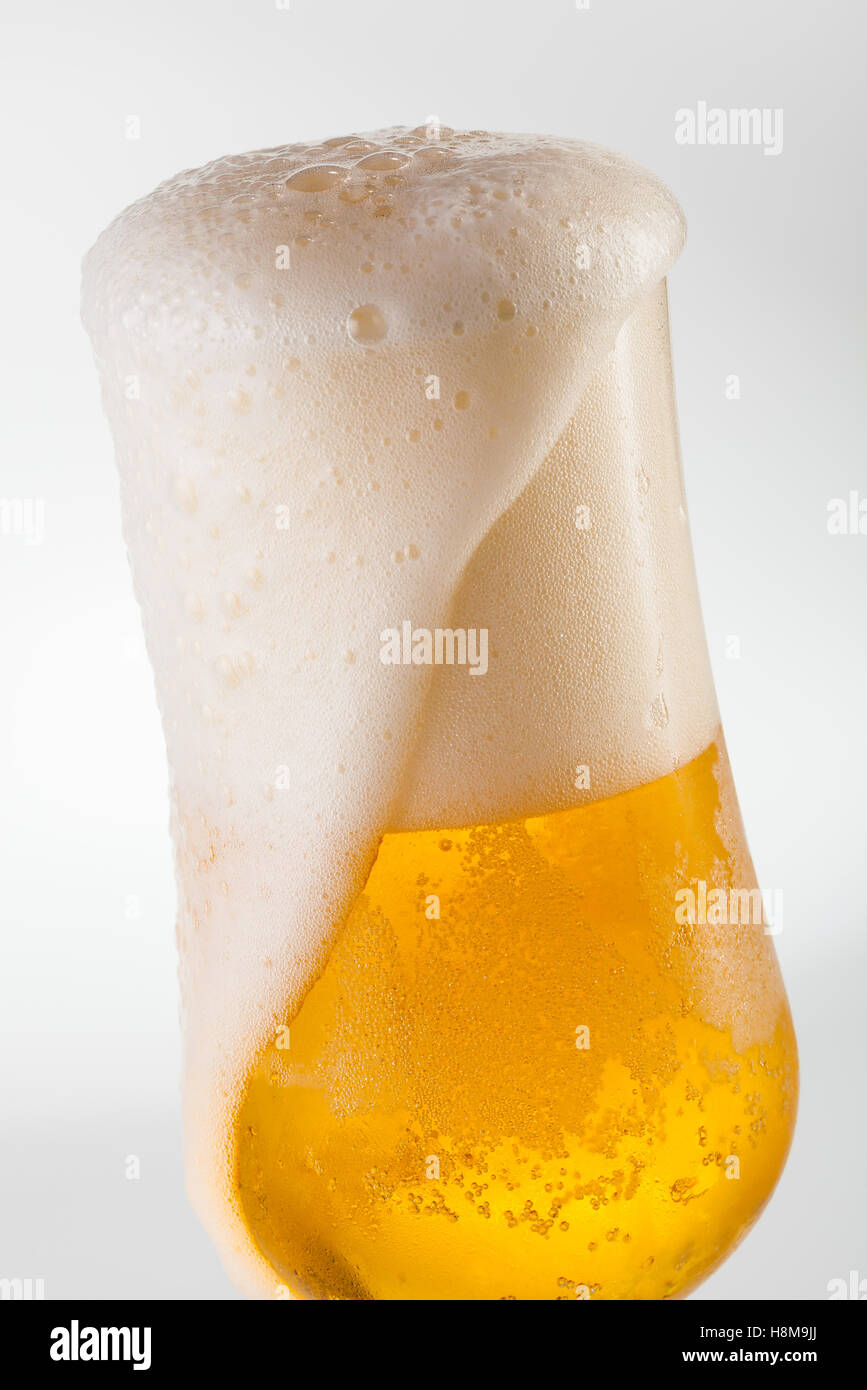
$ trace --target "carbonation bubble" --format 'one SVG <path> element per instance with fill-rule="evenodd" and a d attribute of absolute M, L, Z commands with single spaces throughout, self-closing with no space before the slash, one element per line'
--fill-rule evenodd
<path fill-rule="evenodd" d="M 382 312 L 376 305 L 367 304 L 357 307 L 347 318 L 347 330 L 350 338 L 362 345 L 374 344 L 383 340 L 387 332 L 387 322 Z"/>

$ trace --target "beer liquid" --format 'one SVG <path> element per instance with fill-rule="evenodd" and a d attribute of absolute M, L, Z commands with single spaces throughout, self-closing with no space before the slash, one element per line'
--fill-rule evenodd
<path fill-rule="evenodd" d="M 706 896 L 755 884 L 720 739 L 682 770 L 589 806 L 507 823 L 384 835 L 368 881 L 301 1009 L 286 1018 L 250 1070 L 236 1124 L 238 1202 L 259 1250 L 294 1296 L 330 1299 L 662 1299 L 683 1295 L 730 1251 L 754 1221 L 775 1185 L 789 1145 L 795 1110 L 797 1064 L 791 1021 L 771 942 L 761 921 L 685 921 L 683 888 Z M 754 915 L 723 906 L 716 917 Z"/>

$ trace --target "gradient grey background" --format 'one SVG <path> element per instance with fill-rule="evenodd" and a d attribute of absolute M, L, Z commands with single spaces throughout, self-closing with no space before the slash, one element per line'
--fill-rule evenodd
<path fill-rule="evenodd" d="M 864 11 L 861 4 L 796 0 L 594 0 L 582 11 L 570 0 L 366 0 L 290 0 L 150 0 L 149 5 L 8 3 L 0 37 L 6 151 L 3 169 L 2 497 L 45 498 L 47 531 L 40 547 L 0 534 L 2 858 L 0 997 L 0 1276 L 44 1277 L 47 1297 L 234 1297 L 183 1196 L 177 1098 L 179 1072 L 171 867 L 163 741 L 120 536 L 115 471 L 88 347 L 78 323 L 79 258 L 111 216 L 166 177 L 224 153 L 401 122 L 553 132 L 591 139 L 627 153 L 669 182 L 688 213 L 689 245 L 669 284 L 685 470 L 705 620 L 734 770 L 761 885 L 785 891 L 784 929 L 777 942 L 800 1036 L 804 1084 L 796 1144 L 775 1198 L 751 1237 L 695 1297 L 824 1299 L 829 1279 L 867 1273 L 863 1000 L 865 993 L 865 616 L 867 536 L 827 534 L 827 501 L 867 487 L 864 447 Z M 679 147 L 674 138 L 676 109 L 708 105 L 784 108 L 783 152 L 771 158 L 755 147 Z M 128 1154 L 140 1157 L 141 1180 L 125 1179 Z M 140 117 L 141 139 L 124 138 L 127 116 Z M 740 377 L 741 400 L 725 399 L 728 375 Z M 740 638 L 741 659 L 726 659 L 726 637 Z"/>

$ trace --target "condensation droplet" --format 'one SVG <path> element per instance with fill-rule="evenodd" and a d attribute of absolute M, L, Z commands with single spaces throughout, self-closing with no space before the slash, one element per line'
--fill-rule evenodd
<path fill-rule="evenodd" d="M 470 395 L 468 391 L 463 390 L 456 393 L 454 400 L 454 405 L 457 410 L 465 410 L 469 407 L 470 401 Z"/>
<path fill-rule="evenodd" d="M 510 299 L 502 299 L 497 306 L 497 315 L 501 322 L 508 322 L 514 319 L 516 312 L 516 306 Z"/>

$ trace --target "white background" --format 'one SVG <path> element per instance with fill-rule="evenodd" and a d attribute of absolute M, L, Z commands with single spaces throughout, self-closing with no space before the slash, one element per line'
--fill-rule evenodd
<path fill-rule="evenodd" d="M 78 322 L 78 268 L 82 253 L 117 210 L 170 174 L 225 153 L 402 122 L 554 132 L 606 143 L 645 164 L 673 186 L 688 213 L 690 244 L 669 282 L 687 488 L 706 624 L 737 784 L 762 885 L 785 892 L 784 929 L 778 943 L 802 1048 L 803 1099 L 795 1148 L 774 1200 L 752 1236 L 695 1297 L 823 1299 L 829 1279 L 867 1272 L 864 1170 L 865 615 L 867 536 L 827 534 L 827 501 L 867 487 L 864 447 L 864 24 L 861 4 L 807 0 L 596 0 L 583 12 L 571 0 L 295 1 L 284 11 L 271 0 L 152 0 L 147 4 L 7 0 L 1 36 L 3 104 L 1 497 L 45 499 L 44 544 L 0 534 L 3 680 L 0 684 L 0 786 L 2 793 L 0 1199 L 0 1276 L 44 1277 L 48 1296 L 233 1297 L 232 1291 L 184 1200 L 178 1126 L 178 1054 L 171 870 L 163 745 L 119 530 L 116 478 L 88 347 Z M 703 100 L 712 105 L 784 108 L 783 153 L 769 158 L 759 148 L 679 147 L 673 113 Z M 725 399 L 726 375 L 740 376 L 741 400 Z M 141 1180 L 124 1178 L 128 1154 L 140 1156 Z M 725 659 L 727 636 L 740 637 L 741 660 Z M 127 116 L 140 117 L 141 139 L 125 139 Z"/>

